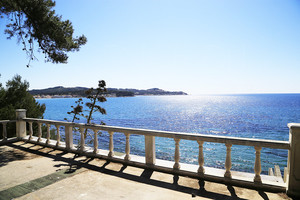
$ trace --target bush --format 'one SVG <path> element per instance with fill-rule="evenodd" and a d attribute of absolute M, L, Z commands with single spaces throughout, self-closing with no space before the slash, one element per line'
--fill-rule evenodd
<path fill-rule="evenodd" d="M 26 117 L 33 118 L 42 118 L 46 108 L 44 104 L 40 105 L 28 91 L 29 87 L 29 82 L 25 81 L 27 80 L 22 81 L 21 75 L 15 75 L 12 79 L 6 83 L 6 88 L 4 88 L 0 84 L 0 120 L 12 120 L 16 119 L 16 115 L 15 110 L 18 109 L 27 109 Z M 7 123 L 7 134 L 9 138 L 15 136 L 15 123 Z M 0 133 L 0 138 L 2 138 L 2 127 Z M 37 127 L 32 127 L 36 130 L 37 130 Z"/>

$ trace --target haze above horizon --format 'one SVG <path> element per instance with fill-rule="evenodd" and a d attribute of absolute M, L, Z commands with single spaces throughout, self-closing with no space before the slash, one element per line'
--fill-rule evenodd
<path fill-rule="evenodd" d="M 76 36 L 83 34 L 87 36 L 88 42 L 80 51 L 69 54 L 69 64 L 60 64 L 44 63 L 43 55 L 36 53 L 39 61 L 32 62 L 32 67 L 26 69 L 27 57 L 15 38 L 7 40 L 4 32 L 6 20 L 0 19 L 0 47 L 1 73 L 0 82 L 4 84 L 16 74 L 20 75 L 30 83 L 30 89 L 43 89 L 60 85 L 66 87 L 96 87 L 99 80 L 105 80 L 109 88 L 133 88 L 140 89 L 159 88 L 170 91 L 183 91 L 189 94 L 232 94 L 255 93 L 300 93 L 300 1 L 294 0 L 283 1 L 279 0 L 247 0 L 213 1 L 195 0 L 183 1 L 169 0 L 163 1 L 153 0 L 137 1 L 139 0 L 115 1 L 103 0 L 99 1 L 67 0 L 57 0 L 55 8 L 57 14 L 62 15 L 63 19 L 69 19 L 73 24 Z"/>

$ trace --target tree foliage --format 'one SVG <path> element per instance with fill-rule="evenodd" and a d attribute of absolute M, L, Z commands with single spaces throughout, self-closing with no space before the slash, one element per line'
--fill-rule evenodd
<path fill-rule="evenodd" d="M 43 53 L 45 56 L 45 61 L 55 63 L 66 63 L 68 58 L 66 53 L 69 52 L 78 51 L 80 47 L 86 43 L 87 39 L 84 35 L 74 38 L 73 35 L 74 30 L 72 24 L 68 19 L 64 21 L 60 15 L 57 15 L 53 9 L 55 2 L 51 0 L 0 0 L 0 15 L 2 19 L 5 15 L 10 21 L 6 26 L 5 32 L 8 36 L 8 38 L 17 37 L 18 41 L 22 43 L 23 49 L 29 57 L 29 62 L 27 66 L 28 68 L 31 60 L 35 59 L 34 53 L 34 49 L 36 42 L 38 45 L 38 51 Z"/>
<path fill-rule="evenodd" d="M 102 81 L 99 81 L 98 86 L 96 89 L 92 88 L 86 91 L 87 96 L 88 94 L 87 99 L 91 102 L 87 102 L 86 105 L 88 107 L 89 111 L 89 115 L 84 116 L 87 118 L 87 124 L 89 124 L 91 122 L 93 113 L 98 112 L 99 112 L 102 114 L 106 114 L 106 110 L 97 104 L 99 102 L 105 102 L 106 100 L 105 96 L 102 94 L 107 92 L 106 88 L 106 84 L 104 80 L 100 80 Z M 101 124 L 104 124 L 102 121 Z"/>
<path fill-rule="evenodd" d="M 76 106 L 71 106 L 72 110 L 69 112 L 67 112 L 67 114 L 72 115 L 72 122 L 75 122 L 75 120 L 80 120 L 80 116 L 86 118 L 86 124 L 90 124 L 93 119 L 93 114 L 97 112 L 102 114 L 106 114 L 106 110 L 99 105 L 97 104 L 100 103 L 104 102 L 107 100 L 104 95 L 107 91 L 106 86 L 106 84 L 104 80 L 102 80 L 98 82 L 98 86 L 96 89 L 92 88 L 89 89 L 85 92 L 87 96 L 88 102 L 84 103 L 88 110 L 84 110 L 82 105 L 83 103 L 83 99 L 81 98 L 76 101 L 75 102 Z M 86 129 L 84 134 L 85 138 L 87 134 L 87 130 Z M 101 121 L 100 124 L 104 125 L 105 123 Z M 66 117 L 65 120 L 67 120 Z"/>
<path fill-rule="evenodd" d="M 15 110 L 18 109 L 27 109 L 26 116 L 32 118 L 42 118 L 46 108 L 44 104 L 40 105 L 33 97 L 28 91 L 29 83 L 25 80 L 23 82 L 21 76 L 17 75 L 10 80 L 6 83 L 6 88 L 0 87 L 0 120 L 12 120 L 16 119 L 16 115 Z M 15 123 L 8 123 L 8 136 L 11 136 L 11 134 L 14 134 Z"/>
<path fill-rule="evenodd" d="M 76 101 L 75 102 L 76 106 L 74 107 L 75 106 L 71 106 L 71 107 L 73 110 L 69 112 L 66 113 L 73 116 L 72 122 L 75 122 L 75 120 L 80 120 L 80 116 L 84 116 L 83 113 L 83 105 L 82 107 L 83 102 L 82 98 L 80 98 Z M 67 118 L 64 119 L 67 120 Z"/>

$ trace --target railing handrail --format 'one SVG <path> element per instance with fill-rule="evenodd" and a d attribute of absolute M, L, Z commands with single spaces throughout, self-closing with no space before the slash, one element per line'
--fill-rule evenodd
<path fill-rule="evenodd" d="M 155 130 L 141 129 L 133 128 L 119 127 L 102 125 L 67 122 L 53 120 L 49 120 L 33 118 L 24 118 L 23 120 L 27 122 L 33 122 L 46 123 L 55 125 L 68 126 L 74 126 L 83 128 L 94 129 L 100 129 L 98 130 L 117 132 L 135 134 L 139 135 L 152 136 L 183 139 L 196 141 L 199 140 L 206 142 L 223 143 L 227 143 L 235 145 L 254 146 L 258 146 L 267 148 L 284 149 L 290 149 L 290 145 L 289 141 L 270 140 L 262 139 L 247 138 L 235 137 L 223 136 L 209 135 L 194 133 L 187 133 L 177 132 L 163 131 Z"/>
<path fill-rule="evenodd" d="M 3 123 L 12 123 L 18 121 L 16 120 L 0 120 L 1 125 Z"/>

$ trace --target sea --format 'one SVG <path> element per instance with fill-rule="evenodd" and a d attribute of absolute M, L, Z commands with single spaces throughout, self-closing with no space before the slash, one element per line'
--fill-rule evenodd
<path fill-rule="evenodd" d="M 195 96 L 191 95 L 175 96 L 146 96 L 124 97 L 113 97 L 107 98 L 107 101 L 98 105 L 106 109 L 107 114 L 94 113 L 93 118 L 93 122 L 98 124 L 102 122 L 110 126 L 114 126 L 178 132 L 193 133 L 222 136 L 288 141 L 289 135 L 288 123 L 300 123 L 300 94 L 245 94 L 241 95 L 203 95 Z M 58 98 L 54 99 L 37 99 L 38 102 L 46 105 L 46 110 L 44 116 L 45 119 L 65 121 L 70 121 L 73 117 L 66 113 L 72 110 L 71 106 L 75 106 L 75 102 L 79 98 Z M 248 172 L 254 173 L 255 152 L 254 147 L 248 146 L 232 145 L 232 170 Z M 268 168 L 274 168 L 274 165 L 279 165 L 282 172 L 287 165 L 288 150 L 262 148 L 261 155 L 262 174 L 268 174 Z M 224 144 L 204 142 L 204 152 L 205 166 L 219 168 L 225 168 L 226 148 Z M 194 164 L 198 164 L 198 145 L 196 141 L 180 140 L 180 162 Z M 155 141 L 156 145 L 156 159 L 174 160 L 175 143 L 173 139 L 156 137 Z M 145 156 L 144 137 L 139 135 L 130 135 L 130 154 Z M 114 150 L 118 152 L 125 152 L 125 137 L 123 133 L 114 133 Z M 99 139 L 99 148 L 104 149 L 108 149 L 109 138 L 107 132 L 101 132 Z M 87 137 L 87 145 L 92 146 L 91 138 Z M 76 144 L 79 140 L 79 133 L 74 136 Z M 76 122 L 86 123 L 85 118 L 82 118 Z M 88 102 L 87 98 L 82 101 Z"/>

